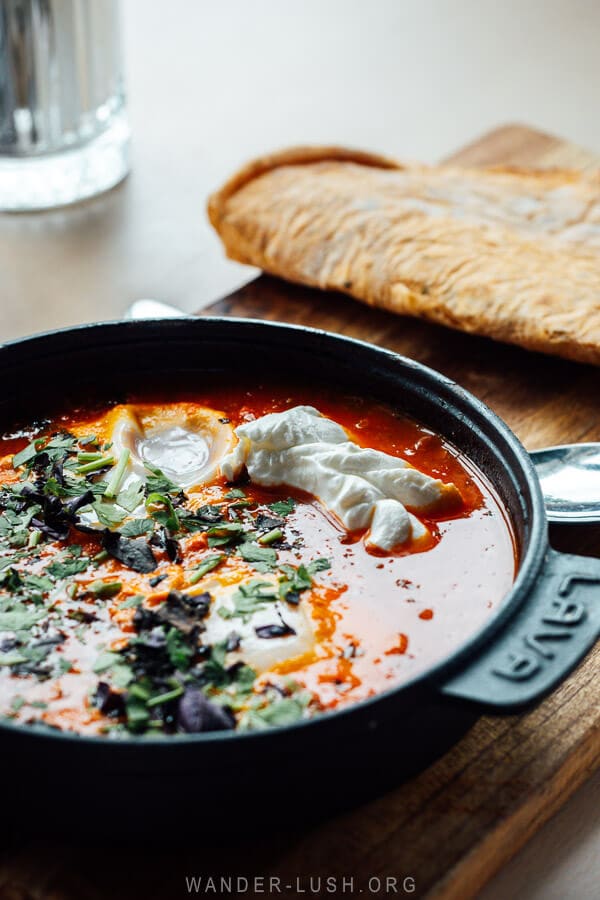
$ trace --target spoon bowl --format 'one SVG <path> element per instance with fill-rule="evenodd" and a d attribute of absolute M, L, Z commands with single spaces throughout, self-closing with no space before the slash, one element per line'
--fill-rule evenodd
<path fill-rule="evenodd" d="M 530 453 L 533 462 L 540 481 L 549 522 L 567 524 L 600 522 L 600 443 L 580 443 L 561 445 L 537 450 Z"/>

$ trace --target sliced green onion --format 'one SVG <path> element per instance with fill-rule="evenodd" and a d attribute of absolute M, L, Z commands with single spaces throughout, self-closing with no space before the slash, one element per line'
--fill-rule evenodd
<path fill-rule="evenodd" d="M 195 584 L 206 574 L 219 566 L 221 562 L 226 558 L 222 555 L 213 555 L 205 558 L 199 565 L 196 570 L 189 579 L 189 584 Z"/>
<path fill-rule="evenodd" d="M 137 594 L 130 597 L 120 604 L 120 608 L 133 608 L 138 607 L 142 603 L 145 598 L 144 594 Z"/>
<path fill-rule="evenodd" d="M 129 694 L 145 702 L 150 698 L 150 691 L 146 688 L 139 684 L 134 684 L 129 687 Z"/>
<path fill-rule="evenodd" d="M 262 545 L 268 545 L 284 537 L 283 531 L 279 528 L 275 528 L 262 536 L 258 537 L 257 542 Z"/>
<path fill-rule="evenodd" d="M 120 488 L 130 456 L 130 449 L 124 449 L 120 455 L 118 462 L 114 471 L 112 474 L 107 487 L 104 493 L 104 497 L 108 499 L 114 499 L 116 496 Z"/>
<path fill-rule="evenodd" d="M 79 475 L 84 475 L 92 473 L 101 469 L 107 466 L 112 466 L 116 463 L 114 457 L 110 456 L 106 457 L 102 457 L 99 459 L 79 466 L 75 469 L 75 473 Z"/>
<path fill-rule="evenodd" d="M 122 588 L 122 582 L 105 582 L 101 580 L 96 580 L 89 584 L 87 590 L 99 598 L 106 598 L 114 596 L 120 592 Z"/>
<path fill-rule="evenodd" d="M 98 564 L 104 562 L 110 556 L 106 550 L 102 550 L 92 557 L 92 562 Z"/>
<path fill-rule="evenodd" d="M 28 543 L 28 548 L 34 548 L 39 544 L 42 537 L 42 533 L 39 529 L 35 529 L 30 532 Z"/>
<path fill-rule="evenodd" d="M 184 688 L 180 686 L 172 690 L 153 697 L 147 701 L 146 706 L 150 708 L 170 701 L 176 699 L 184 693 Z"/>
<path fill-rule="evenodd" d="M 92 462 L 103 458 L 103 454 L 99 451 L 93 452 L 89 452 L 78 452 L 77 457 L 78 462 L 84 463 L 88 462 Z"/>

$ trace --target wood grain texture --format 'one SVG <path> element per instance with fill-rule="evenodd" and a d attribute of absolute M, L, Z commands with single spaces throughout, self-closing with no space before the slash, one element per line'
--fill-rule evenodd
<path fill-rule="evenodd" d="M 232 874 L 280 876 L 284 885 L 299 876 L 353 875 L 356 895 L 373 878 L 413 876 L 418 890 L 412 896 L 449 900 L 468 900 L 566 799 L 600 763 L 600 710 L 596 683 L 600 654 L 598 647 L 558 690 L 531 713 L 509 717 L 485 717 L 447 754 L 413 780 L 366 805 L 314 827 L 263 839 L 251 836 L 243 845 L 119 849 L 61 842 L 21 844 L 4 853 L 0 867 L 0 900 L 126 900 L 166 900 L 186 896 L 185 874 Z M 568 441 L 600 440 L 598 409 L 600 371 L 367 308 L 347 298 L 319 293 L 263 277 L 209 308 L 209 314 L 249 316 L 308 324 L 366 339 L 415 358 L 453 377 L 496 410 L 529 448 Z M 455 156 L 452 161 L 472 165 L 501 163 L 590 166 L 599 162 L 590 155 L 559 140 L 519 126 L 507 126 L 483 138 Z M 553 530 L 552 543 L 563 550 L 600 555 L 600 528 Z M 156 825 L 172 832 L 179 828 L 176 822 Z"/>

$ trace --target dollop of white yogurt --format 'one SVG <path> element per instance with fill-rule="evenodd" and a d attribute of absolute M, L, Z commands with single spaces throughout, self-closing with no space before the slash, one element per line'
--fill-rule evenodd
<path fill-rule="evenodd" d="M 221 472 L 228 481 L 235 481 L 245 468 L 252 482 L 268 487 L 286 485 L 312 494 L 350 530 L 369 529 L 366 540 L 369 545 L 387 552 L 411 539 L 418 539 L 427 533 L 426 528 L 406 507 L 419 511 L 431 511 L 459 494 L 455 486 L 429 476 L 413 467 L 403 459 L 372 449 L 362 448 L 351 440 L 343 427 L 311 406 L 297 406 L 279 413 L 272 413 L 238 426 L 235 430 L 238 442 L 234 449 L 221 459 Z"/>

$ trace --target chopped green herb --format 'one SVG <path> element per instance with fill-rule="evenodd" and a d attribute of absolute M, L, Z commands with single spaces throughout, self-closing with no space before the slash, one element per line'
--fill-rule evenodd
<path fill-rule="evenodd" d="M 172 627 L 167 634 L 167 652 L 172 665 L 177 669 L 186 670 L 190 666 L 195 653 L 195 648 L 186 643 L 184 635 L 177 629 Z"/>
<path fill-rule="evenodd" d="M 147 725 L 150 719 L 150 715 L 144 702 L 135 697 L 129 696 L 126 702 L 126 706 L 127 724 L 130 730 L 135 731 L 143 730 Z"/>
<path fill-rule="evenodd" d="M 17 650 L 13 650 L 5 653 L 0 653 L 0 667 L 5 666 L 12 666 L 24 663 L 28 661 L 28 657 L 24 655 Z"/>
<path fill-rule="evenodd" d="M 225 556 L 216 554 L 204 558 L 189 579 L 189 584 L 195 584 L 205 575 L 209 572 L 217 568 L 225 558 Z"/>
<path fill-rule="evenodd" d="M 146 702 L 150 699 L 151 695 L 151 691 L 149 687 L 139 682 L 131 685 L 129 693 L 131 696 Z"/>
<path fill-rule="evenodd" d="M 226 607 L 220 607 L 217 611 L 220 616 L 226 619 L 239 617 L 246 623 L 256 611 L 277 600 L 277 588 L 269 582 L 254 579 L 245 584 L 241 584 L 236 592 L 232 595 L 233 609 Z"/>
<path fill-rule="evenodd" d="M 248 562 L 261 565 L 259 571 L 272 571 L 277 563 L 277 553 L 275 549 L 267 547 L 261 547 L 256 543 L 250 542 L 246 542 L 239 545 L 238 551 L 244 560 Z"/>
<path fill-rule="evenodd" d="M 246 494 L 243 490 L 238 488 L 234 488 L 229 491 L 224 495 L 226 499 L 242 499 L 246 498 Z"/>
<path fill-rule="evenodd" d="M 78 442 L 79 446 L 87 446 L 91 444 L 97 444 L 97 439 L 96 435 L 89 435 L 79 439 Z"/>
<path fill-rule="evenodd" d="M 178 515 L 181 527 L 190 532 L 205 531 L 224 521 L 222 513 L 216 505 L 205 505 L 195 510 L 192 514 L 184 509 L 178 509 Z"/>
<path fill-rule="evenodd" d="M 179 530 L 179 520 L 171 499 L 167 494 L 154 492 L 149 494 L 146 500 L 146 505 L 151 517 L 165 527 L 169 532 L 174 533 Z M 164 506 L 164 509 L 155 509 L 160 505 Z"/>
<path fill-rule="evenodd" d="M 23 449 L 13 456 L 12 464 L 14 469 L 16 469 L 34 459 L 37 454 L 38 450 L 43 444 L 43 439 L 37 438 L 30 443 Z"/>
<path fill-rule="evenodd" d="M 295 723 L 303 717 L 307 703 L 303 698 L 296 696 L 278 698 L 261 708 L 248 710 L 240 719 L 240 728 L 244 730 L 263 729 L 267 727 L 287 726 Z"/>
<path fill-rule="evenodd" d="M 38 529 L 33 529 L 29 535 L 28 544 L 27 544 L 29 548 L 35 548 L 40 542 L 42 538 L 42 532 Z"/>
<path fill-rule="evenodd" d="M 213 644 L 209 658 L 203 666 L 203 675 L 213 686 L 217 686 L 230 682 L 230 677 L 226 667 L 227 639 Z"/>
<path fill-rule="evenodd" d="M 147 707 L 150 708 L 169 702 L 183 695 L 185 689 L 181 686 L 178 686 L 170 691 L 154 696 L 147 701 Z"/>
<path fill-rule="evenodd" d="M 258 538 L 258 543 L 262 545 L 268 545 L 272 543 L 282 539 L 284 535 L 281 529 L 277 527 L 263 535 Z"/>
<path fill-rule="evenodd" d="M 51 579 L 45 576 L 41 576 L 33 574 L 27 574 L 23 576 L 23 586 L 29 591 L 42 594 L 51 591 L 53 587 L 53 583 Z"/>
<path fill-rule="evenodd" d="M 208 538 L 208 546 L 211 547 L 225 546 L 229 544 L 237 542 L 241 538 L 245 531 L 244 526 L 240 523 L 223 523 L 210 528 L 207 532 Z"/>
<path fill-rule="evenodd" d="M 145 488 L 144 483 L 141 479 L 133 479 L 128 486 L 120 490 L 117 496 L 117 504 L 129 512 L 133 513 L 139 506 L 143 504 Z"/>
<path fill-rule="evenodd" d="M 111 667 L 111 680 L 114 685 L 119 688 L 123 688 L 127 687 L 133 678 L 133 672 L 130 666 L 123 663 L 117 663 Z"/>
<path fill-rule="evenodd" d="M 103 651 L 98 657 L 93 667 L 93 671 L 98 674 L 106 671 L 121 661 L 121 657 L 118 654 L 111 651 Z"/>
<path fill-rule="evenodd" d="M 131 454 L 129 449 L 125 448 L 121 453 L 107 486 L 104 495 L 106 499 L 114 499 L 117 495 L 120 489 Z"/>
<path fill-rule="evenodd" d="M 119 525 L 127 515 L 126 511 L 113 502 L 106 502 L 102 500 L 98 500 L 93 503 L 93 508 L 101 524 L 109 528 Z"/>
<path fill-rule="evenodd" d="M 70 557 L 63 553 L 59 557 L 52 561 L 46 568 L 46 573 L 59 579 L 64 579 L 83 572 L 87 569 L 90 562 L 89 557 Z"/>
<path fill-rule="evenodd" d="M 33 609 L 22 604 L 15 604 L 10 610 L 4 611 L 0 611 L 0 631 L 4 631 L 15 632 L 29 630 L 46 616 L 46 610 Z"/>
<path fill-rule="evenodd" d="M 0 577 L 0 583 L 4 589 L 12 593 L 20 589 L 23 585 L 23 579 L 19 571 L 12 567 L 9 567 L 4 569 Z"/>
<path fill-rule="evenodd" d="M 95 580 L 88 585 L 87 590 L 98 598 L 109 598 L 114 596 L 120 592 L 122 588 L 122 583 L 117 581 L 115 582 L 107 582 L 100 580 Z"/>
<path fill-rule="evenodd" d="M 115 458 L 112 456 L 103 457 L 94 461 L 77 466 L 74 472 L 78 475 L 85 475 L 94 473 L 101 470 L 106 467 L 115 465 Z"/>
<path fill-rule="evenodd" d="M 94 462 L 98 460 L 103 458 L 103 454 L 98 451 L 94 452 L 79 452 L 77 455 L 77 460 L 79 463 Z"/>
<path fill-rule="evenodd" d="M 284 517 L 292 513 L 298 502 L 291 497 L 286 500 L 282 500 L 276 501 L 268 505 L 271 510 L 277 515 Z"/>
<path fill-rule="evenodd" d="M 140 606 L 145 598 L 143 594 L 136 594 L 126 599 L 123 603 L 120 604 L 120 608 L 134 608 Z"/>
<path fill-rule="evenodd" d="M 282 598 L 290 591 L 298 592 L 308 589 L 312 586 L 312 579 L 305 566 L 301 565 L 296 568 L 290 565 L 285 564 L 280 567 L 284 577 L 280 578 L 280 595 Z"/>
<path fill-rule="evenodd" d="M 307 572 L 312 576 L 318 572 L 321 571 L 327 570 L 331 568 L 331 561 L 326 558 L 319 558 L 315 560 L 310 562 L 306 567 Z"/>
<path fill-rule="evenodd" d="M 155 493 L 164 494 L 180 494 L 182 490 L 180 486 L 177 485 L 170 479 L 158 468 L 150 465 L 146 462 L 145 467 L 150 474 L 146 478 L 147 490 L 149 494 Z"/>
<path fill-rule="evenodd" d="M 119 530 L 120 534 L 127 537 L 137 537 L 152 532 L 154 529 L 154 520 L 151 518 L 137 518 L 127 521 Z"/>

